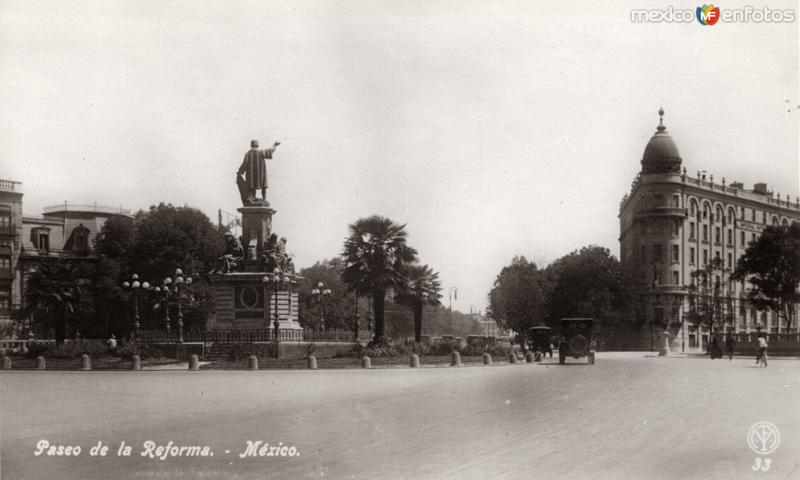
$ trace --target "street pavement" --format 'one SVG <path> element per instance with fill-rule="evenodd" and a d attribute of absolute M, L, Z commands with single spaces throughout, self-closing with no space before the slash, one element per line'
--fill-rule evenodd
<path fill-rule="evenodd" d="M 599 353 L 593 367 L 577 361 L 567 365 L 543 364 L 410 369 L 269 371 L 93 371 L 89 372 L 3 371 L 0 375 L 0 479 L 212 478 L 453 479 L 585 478 L 600 479 L 800 479 L 800 360 L 771 358 L 769 368 L 756 368 L 752 358 L 736 358 L 732 361 L 692 357 L 659 358 L 648 353 Z M 770 454 L 758 455 L 747 445 L 750 426 L 764 420 L 779 428 L 780 446 Z M 213 456 L 152 458 L 141 455 L 148 440 L 155 445 L 206 446 Z M 249 441 L 296 448 L 298 457 L 241 457 Z M 42 439 L 53 445 L 80 445 L 79 456 L 34 455 Z M 89 455 L 97 441 L 110 447 L 105 457 Z M 131 456 L 118 456 L 121 441 L 131 447 Z"/>

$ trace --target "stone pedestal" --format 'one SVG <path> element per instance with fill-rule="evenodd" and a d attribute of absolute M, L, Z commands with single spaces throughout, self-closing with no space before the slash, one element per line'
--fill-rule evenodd
<path fill-rule="evenodd" d="M 272 231 L 272 217 L 277 211 L 269 207 L 261 206 L 249 206 L 236 209 L 242 214 L 242 246 L 244 250 L 246 259 L 253 262 L 261 258 L 264 253 L 265 246 Z"/>
<path fill-rule="evenodd" d="M 302 278 L 294 274 L 282 274 L 289 277 L 289 283 L 280 285 L 276 294 L 272 283 L 264 284 L 262 279 L 267 272 L 234 272 L 226 274 L 211 275 L 211 281 L 215 298 L 215 310 L 211 316 L 209 329 L 272 329 L 275 317 L 276 305 L 280 329 L 303 329 L 298 322 L 299 301 L 298 282 Z"/>

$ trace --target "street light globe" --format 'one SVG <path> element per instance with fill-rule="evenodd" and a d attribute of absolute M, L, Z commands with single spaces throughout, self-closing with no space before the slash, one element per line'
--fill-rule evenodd
<path fill-rule="evenodd" d="M 166 285 L 170 285 L 172 283 L 172 279 L 170 277 L 166 277 L 164 280 L 164 284 Z"/>
<path fill-rule="evenodd" d="M 319 295 L 320 291 L 318 289 L 314 288 L 313 290 L 312 288 L 311 294 L 317 296 L 315 295 Z"/>
<path fill-rule="evenodd" d="M 161 292 L 161 288 L 157 286 L 154 289 L 154 290 L 156 293 L 160 293 Z"/>
<path fill-rule="evenodd" d="M 134 281 L 131 286 L 135 289 L 140 288 L 140 282 L 138 281 Z"/>
<path fill-rule="evenodd" d="M 274 274 L 272 278 L 272 281 L 275 283 L 279 283 L 280 281 L 280 276 L 276 274 Z"/>
<path fill-rule="evenodd" d="M 175 280 L 175 283 L 179 285 L 184 283 L 184 280 L 182 276 L 178 276 Z"/>
<path fill-rule="evenodd" d="M 145 289 L 149 289 L 150 285 L 148 282 L 143 282 L 142 284 L 142 288 Z"/>
<path fill-rule="evenodd" d="M 192 277 L 187 277 L 185 281 L 186 285 L 191 285 L 193 281 Z"/>
<path fill-rule="evenodd" d="M 138 280 L 139 278 L 138 274 L 133 274 L 132 277 L 133 280 Z"/>
<path fill-rule="evenodd" d="M 175 272 L 175 275 L 179 277 L 183 275 L 182 269 L 178 268 Z"/>
<path fill-rule="evenodd" d="M 270 280 L 269 276 L 264 276 L 262 277 L 262 281 L 264 284 L 268 284 L 270 281 Z"/>
<path fill-rule="evenodd" d="M 282 280 L 283 280 L 284 283 L 289 283 L 290 280 L 288 276 L 284 276 Z"/>
<path fill-rule="evenodd" d="M 125 282 L 124 281 L 122 285 L 123 287 L 124 288 L 130 288 L 130 283 L 126 281 Z"/>
<path fill-rule="evenodd" d="M 330 289 L 326 289 L 323 291 L 323 295 L 329 295 L 331 294 L 331 290 Z"/>
<path fill-rule="evenodd" d="M 275 269 L 274 267 L 273 273 L 280 273 L 280 269 L 276 267 Z"/>
<path fill-rule="evenodd" d="M 323 289 L 324 285 L 324 283 L 323 282 L 319 282 L 317 286 L 320 288 L 318 289 Z"/>

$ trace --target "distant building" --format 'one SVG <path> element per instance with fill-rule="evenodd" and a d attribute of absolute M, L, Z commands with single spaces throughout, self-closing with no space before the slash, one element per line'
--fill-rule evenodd
<path fill-rule="evenodd" d="M 642 168 L 632 184 L 631 192 L 623 197 L 620 207 L 620 260 L 625 271 L 639 283 L 642 312 L 652 330 L 667 323 L 673 336 L 673 345 L 680 346 L 684 339 L 688 348 L 701 348 L 709 340 L 706 326 L 698 328 L 686 321 L 693 272 L 706 266 L 714 258 L 720 259 L 724 268 L 719 277 L 714 279 L 721 287 L 723 327 L 728 331 L 749 332 L 759 327 L 770 333 L 787 333 L 774 312 L 759 312 L 745 299 L 747 284 L 733 281 L 730 277 L 738 259 L 743 255 L 749 243 L 757 239 L 767 225 L 785 225 L 800 220 L 800 199 L 783 198 L 768 190 L 766 183 L 757 183 L 750 191 L 741 184 L 701 172 L 693 176 L 687 175 L 676 145 L 663 124 L 663 110 L 659 110 L 661 119 L 655 133 L 646 146 L 641 162 Z M 797 318 L 793 330 L 797 331 Z"/>
<path fill-rule="evenodd" d="M 0 323 L 12 319 L 14 310 L 22 307 L 25 285 L 24 278 L 35 269 L 39 262 L 57 258 L 71 258 L 77 261 L 92 261 L 96 259 L 94 245 L 96 237 L 107 220 L 115 215 L 130 216 L 130 211 L 121 208 L 92 205 L 76 205 L 67 203 L 46 207 L 40 217 L 24 216 L 22 212 L 22 183 L 9 180 L 0 180 Z"/>
<path fill-rule="evenodd" d="M 489 316 L 476 313 L 472 318 L 479 324 L 481 331 L 481 335 L 485 337 L 506 337 L 511 335 L 511 330 L 500 328 L 496 321 Z"/>

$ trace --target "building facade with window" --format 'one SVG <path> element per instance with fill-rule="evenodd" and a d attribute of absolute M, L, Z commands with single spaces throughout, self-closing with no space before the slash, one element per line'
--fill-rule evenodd
<path fill-rule="evenodd" d="M 640 312 L 652 336 L 660 334 L 666 324 L 673 336 L 672 347 L 703 348 L 708 340 L 707 327 L 694 325 L 688 318 L 698 296 L 710 290 L 710 286 L 697 284 L 691 273 L 704 269 L 711 273 L 710 284 L 717 287 L 723 325 L 726 331 L 749 332 L 760 328 L 770 333 L 785 333 L 785 322 L 779 322 L 776 312 L 759 312 L 745 300 L 746 283 L 731 280 L 731 275 L 739 258 L 743 255 L 749 243 L 757 239 L 767 225 L 787 225 L 800 219 L 800 199 L 785 197 L 770 191 L 765 183 L 756 183 L 752 189 L 747 189 L 740 182 L 729 182 L 723 177 L 715 181 L 714 176 L 701 171 L 693 176 L 688 175 L 674 141 L 667 132 L 663 122 L 663 109 L 659 125 L 645 148 L 641 162 L 642 168 L 620 205 L 620 258 L 623 268 L 639 285 Z M 798 319 L 793 319 L 793 332 L 797 331 Z M 711 264 L 721 266 L 713 271 L 706 268 Z"/>
<path fill-rule="evenodd" d="M 0 324 L 7 322 L 12 318 L 13 310 L 19 307 L 18 293 L 20 289 L 20 282 L 15 270 L 19 260 L 23 227 L 22 212 L 22 184 L 15 181 L 0 179 Z"/>
<path fill-rule="evenodd" d="M 71 258 L 77 261 L 95 261 L 94 241 L 108 219 L 116 215 L 130 216 L 130 211 L 119 208 L 95 205 L 78 205 L 65 203 L 45 208 L 43 214 L 37 217 L 23 215 L 22 186 L 19 182 L 0 179 L 0 323 L 11 321 L 15 309 L 21 308 L 24 297 L 26 275 L 35 270 L 40 262 L 56 258 Z"/>

